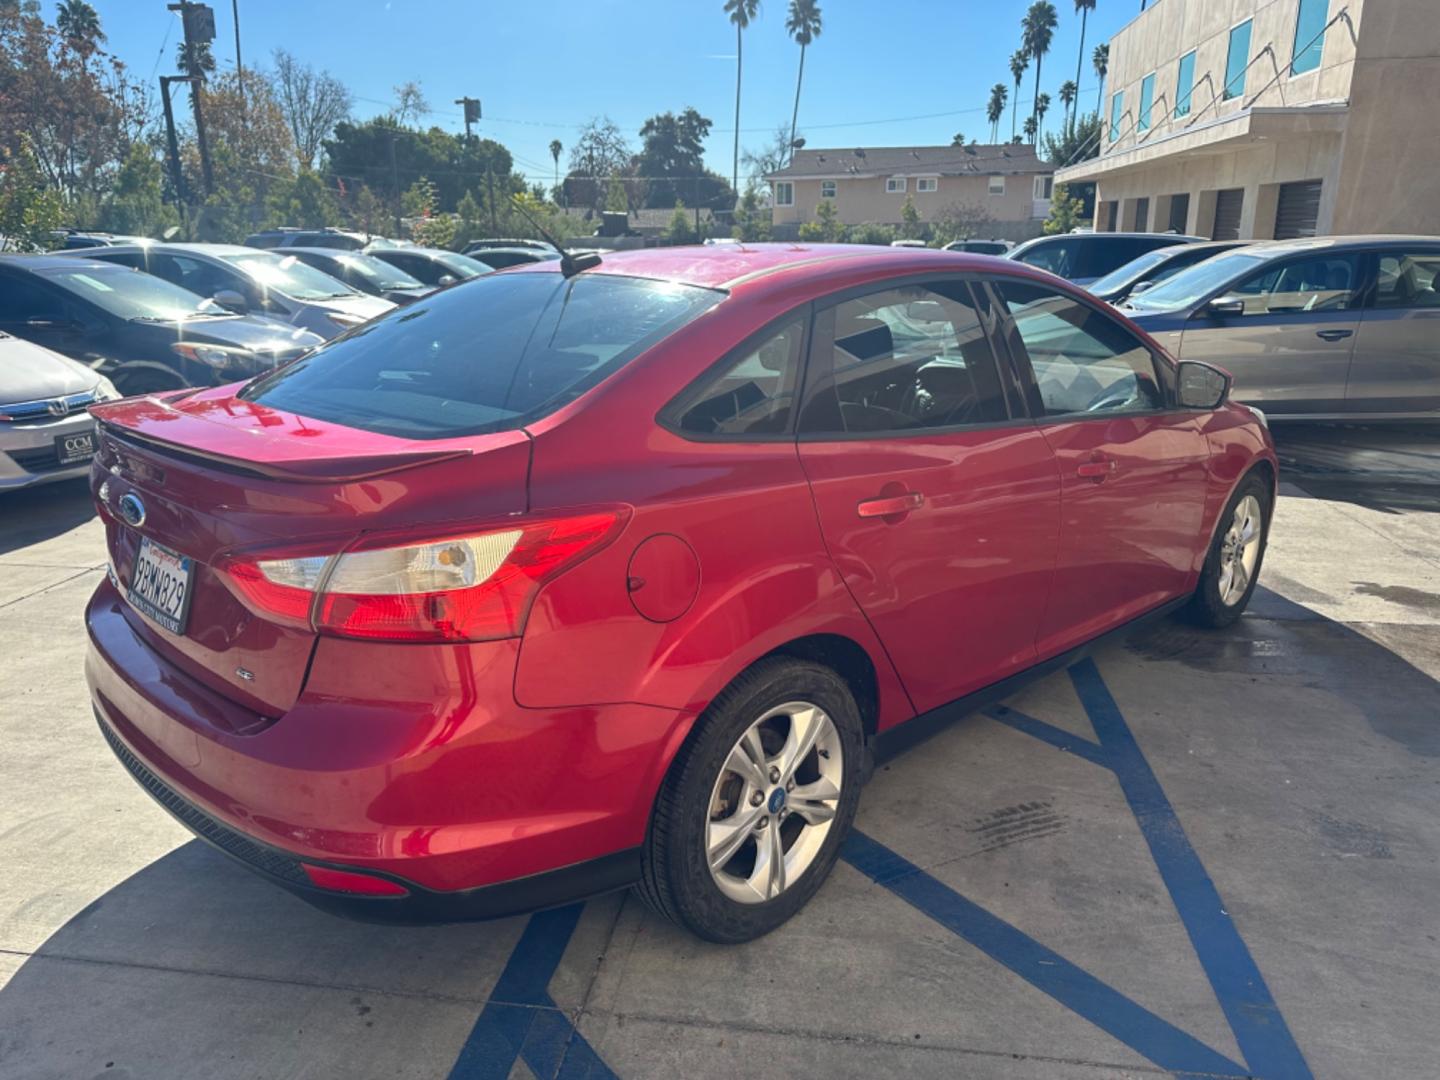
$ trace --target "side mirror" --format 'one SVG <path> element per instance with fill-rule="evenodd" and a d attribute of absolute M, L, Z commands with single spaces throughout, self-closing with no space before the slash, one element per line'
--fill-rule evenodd
<path fill-rule="evenodd" d="M 220 289 L 213 294 L 213 300 L 221 306 L 237 314 L 245 314 L 248 310 L 248 305 L 246 299 L 240 292 L 230 289 Z"/>
<path fill-rule="evenodd" d="M 455 276 L 448 274 L 443 274 L 438 280 L 438 285 L 443 287 L 455 284 L 457 280 Z"/>
<path fill-rule="evenodd" d="M 1196 361 L 1181 361 L 1177 368 L 1178 401 L 1183 408 L 1210 410 L 1218 408 L 1228 399 L 1233 380 L 1229 373 L 1216 367 Z"/>
<path fill-rule="evenodd" d="M 1217 297 L 1209 302 L 1205 309 L 1212 317 L 1221 318 L 1240 316 L 1244 315 L 1245 308 L 1243 299 L 1231 297 Z"/>
<path fill-rule="evenodd" d="M 1146 291 L 1154 287 L 1155 282 L 1145 280 L 1137 283 L 1131 288 L 1129 295 L 1134 296 Z"/>

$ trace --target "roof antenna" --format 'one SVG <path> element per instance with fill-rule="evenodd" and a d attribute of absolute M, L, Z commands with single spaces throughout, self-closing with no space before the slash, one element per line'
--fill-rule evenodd
<path fill-rule="evenodd" d="M 575 255 L 567 251 L 554 236 L 536 221 L 516 196 L 512 195 L 511 200 L 513 205 L 540 235 L 560 253 L 560 267 L 562 276 L 568 279 L 582 271 L 601 265 L 602 259 L 598 253 L 592 252 Z"/>

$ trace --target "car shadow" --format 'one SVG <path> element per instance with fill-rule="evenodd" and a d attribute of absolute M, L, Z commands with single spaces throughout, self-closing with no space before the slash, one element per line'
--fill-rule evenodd
<path fill-rule="evenodd" d="M 96 515 L 86 479 L 82 478 L 45 484 L 0 495 L 0 555 L 4 555 L 45 541 L 69 531 L 88 521 Z"/>
<path fill-rule="evenodd" d="M 1278 424 L 1273 430 L 1283 481 L 1295 484 L 1317 499 L 1346 502 L 1383 513 L 1440 512 L 1440 424 L 1343 425 Z"/>

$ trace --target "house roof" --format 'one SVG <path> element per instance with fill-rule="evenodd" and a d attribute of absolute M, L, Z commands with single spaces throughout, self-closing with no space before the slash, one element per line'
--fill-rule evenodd
<path fill-rule="evenodd" d="M 1005 174 L 1050 174 L 1054 167 L 1039 159 L 1033 147 L 1027 145 L 993 144 L 989 145 L 846 148 L 797 149 L 789 166 L 766 175 L 766 179 L 805 179 L 915 175 L 955 176 Z"/>

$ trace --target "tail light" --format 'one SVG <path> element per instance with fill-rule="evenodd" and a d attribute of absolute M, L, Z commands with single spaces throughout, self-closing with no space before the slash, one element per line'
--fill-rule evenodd
<path fill-rule="evenodd" d="M 337 552 L 303 546 L 269 552 L 231 554 L 215 564 L 244 603 L 258 614 L 274 622 L 337 636 L 395 641 L 476 641 L 518 636 L 535 595 L 546 582 L 603 547 L 619 530 L 629 513 L 618 509 L 582 515 L 517 523 L 511 528 L 397 542 L 395 536 L 366 536 Z"/>

